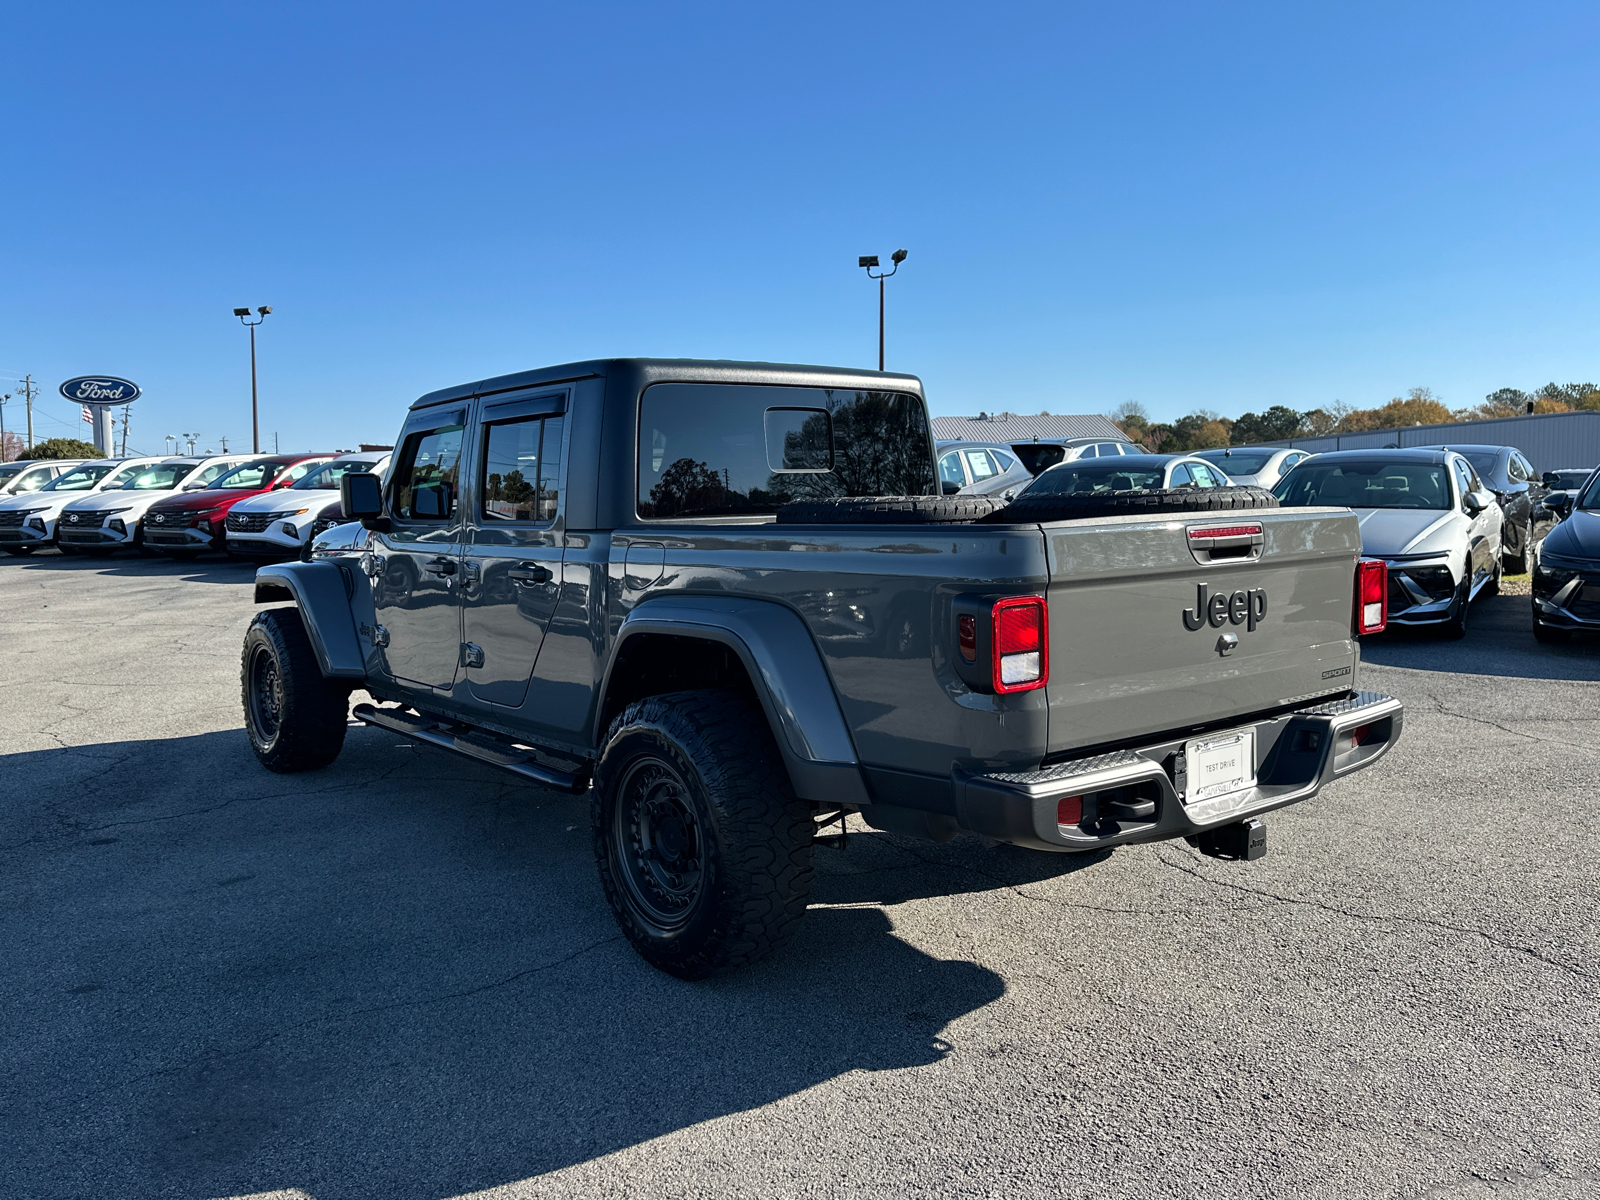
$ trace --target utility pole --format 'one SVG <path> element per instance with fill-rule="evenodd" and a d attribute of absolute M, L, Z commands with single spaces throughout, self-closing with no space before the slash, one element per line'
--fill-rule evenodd
<path fill-rule="evenodd" d="M 278 431 L 274 431 L 274 453 L 276 454 L 280 453 L 279 446 L 279 436 Z"/>
<path fill-rule="evenodd" d="M 255 330 L 272 311 L 271 306 L 257 306 L 257 320 L 251 321 L 249 308 L 234 308 L 233 313 L 250 331 L 252 394 L 252 453 L 260 454 L 258 411 Z"/>
<path fill-rule="evenodd" d="M 11 397 L 10 392 L 0 396 L 0 462 L 10 461 L 6 458 L 6 439 L 4 425 L 4 405 Z"/>
<path fill-rule="evenodd" d="M 226 435 L 223 435 L 219 438 L 223 455 L 227 453 L 227 439 Z"/>
<path fill-rule="evenodd" d="M 39 393 L 39 388 L 31 382 L 31 373 L 21 381 L 22 389 L 26 404 L 27 424 L 27 447 L 31 450 L 34 440 L 33 432 L 32 407 L 34 397 Z"/>
<path fill-rule="evenodd" d="M 128 431 L 131 409 L 131 405 L 125 405 L 122 421 L 122 448 L 121 457 L 127 457 L 128 449 Z"/>

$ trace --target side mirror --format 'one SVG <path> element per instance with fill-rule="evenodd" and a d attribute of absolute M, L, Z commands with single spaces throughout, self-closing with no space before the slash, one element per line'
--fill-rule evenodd
<path fill-rule="evenodd" d="M 1542 482 L 1545 487 L 1555 489 L 1560 488 L 1560 478 L 1555 472 L 1545 472 L 1542 476 Z"/>
<path fill-rule="evenodd" d="M 351 474 L 341 476 L 340 484 L 341 507 L 346 520 L 359 520 L 366 529 L 386 532 L 388 521 L 383 515 L 383 496 L 381 482 L 371 474 Z"/>
<path fill-rule="evenodd" d="M 1573 498 L 1572 493 L 1561 492 L 1544 497 L 1542 503 L 1543 507 L 1561 516 L 1567 515 L 1571 510 Z"/>
<path fill-rule="evenodd" d="M 101 490 L 107 491 L 116 490 L 121 490 L 125 486 L 120 483 L 114 483 L 108 484 Z"/>
<path fill-rule="evenodd" d="M 947 495 L 953 495 L 958 493 L 962 485 L 951 481 L 942 481 L 942 494 Z"/>
<path fill-rule="evenodd" d="M 1476 490 L 1466 494 L 1464 501 L 1467 511 L 1474 516 L 1478 515 L 1487 509 L 1493 502 L 1493 497 L 1488 493 L 1481 490 Z"/>

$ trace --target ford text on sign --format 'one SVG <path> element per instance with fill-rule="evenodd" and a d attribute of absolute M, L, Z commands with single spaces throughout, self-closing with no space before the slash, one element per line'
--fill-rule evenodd
<path fill-rule="evenodd" d="M 112 405 L 129 403 L 139 398 L 141 390 L 135 383 L 118 377 L 102 376 L 75 377 L 60 385 L 60 394 L 66 399 L 89 405 Z"/>

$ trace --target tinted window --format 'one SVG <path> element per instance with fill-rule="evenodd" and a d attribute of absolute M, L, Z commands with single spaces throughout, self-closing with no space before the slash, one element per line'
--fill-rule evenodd
<path fill-rule="evenodd" d="M 1576 507 L 1588 510 L 1600 509 L 1600 474 L 1596 474 L 1594 480 L 1578 500 Z"/>
<path fill-rule="evenodd" d="M 1574 490 L 1580 488 L 1591 472 L 1587 471 L 1561 471 L 1553 473 L 1557 476 L 1556 488 L 1562 490 Z"/>
<path fill-rule="evenodd" d="M 459 423 L 431 430 L 414 432 L 407 437 L 401 449 L 394 474 L 393 510 L 396 516 L 408 520 L 445 520 L 455 514 L 459 482 L 458 475 L 463 429 Z"/>
<path fill-rule="evenodd" d="M 1263 453 L 1234 451 L 1231 455 L 1207 454 L 1201 456 L 1212 460 L 1225 472 L 1231 475 L 1251 475 L 1259 473 L 1266 467 L 1274 452 Z"/>
<path fill-rule="evenodd" d="M 1011 469 L 1016 460 L 1008 455 L 991 450 L 990 455 L 991 459 L 997 462 L 999 471 L 1002 473 Z"/>
<path fill-rule="evenodd" d="M 638 450 L 638 513 L 645 518 L 766 515 L 790 500 L 830 497 L 929 494 L 936 489 L 927 418 L 920 398 L 901 393 L 753 385 L 655 384 L 641 396 Z M 822 468 L 824 446 L 831 466 Z"/>
<path fill-rule="evenodd" d="M 318 490 L 338 488 L 340 479 L 347 474 L 370 473 L 376 463 L 371 461 L 357 460 L 338 460 L 322 464 L 309 471 L 293 485 L 295 490 Z"/>
<path fill-rule="evenodd" d="M 1486 451 L 1457 451 L 1472 464 L 1479 474 L 1486 478 L 1493 479 L 1498 477 L 1496 467 L 1500 455 L 1497 451 L 1490 450 Z"/>
<path fill-rule="evenodd" d="M 1206 466 L 1196 463 L 1189 465 L 1196 480 L 1201 487 L 1217 487 L 1222 485 L 1221 479 Z"/>
<path fill-rule="evenodd" d="M 40 490 L 47 491 L 70 491 L 89 490 L 114 469 L 114 464 L 95 464 L 78 468 L 55 479 Z"/>
<path fill-rule="evenodd" d="M 1299 466 L 1273 489 L 1284 506 L 1337 506 L 1359 508 L 1447 509 L 1451 506 L 1449 487 L 1444 467 L 1428 463 L 1369 461 L 1339 462 L 1311 461 Z"/>
<path fill-rule="evenodd" d="M 187 463 L 171 463 L 158 465 L 147 469 L 125 485 L 125 490 L 171 490 L 193 470 L 195 464 Z"/>
<path fill-rule="evenodd" d="M 1464 462 L 1457 460 L 1454 465 L 1458 486 L 1464 502 L 1466 494 L 1476 489 L 1476 482 L 1470 468 Z"/>
<path fill-rule="evenodd" d="M 508 422 L 489 426 L 484 462 L 482 517 L 488 521 L 553 521 L 558 509 L 562 442 L 564 418 L 558 416 Z"/>
<path fill-rule="evenodd" d="M 1158 488 L 1162 486 L 1162 468 L 1133 468 L 1116 460 L 1078 459 L 1047 470 L 1039 476 L 1024 490 L 1024 494 L 1060 494 Z"/>
<path fill-rule="evenodd" d="M 1180 463 L 1173 467 L 1170 477 L 1169 487 L 1191 486 L 1195 484 L 1195 479 L 1188 464 Z"/>

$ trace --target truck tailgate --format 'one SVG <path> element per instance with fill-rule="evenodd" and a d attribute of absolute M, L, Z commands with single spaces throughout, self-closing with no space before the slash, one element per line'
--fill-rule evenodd
<path fill-rule="evenodd" d="M 1353 686 L 1359 651 L 1351 633 L 1354 575 L 1361 544 L 1356 517 L 1346 509 L 1297 508 L 1230 514 L 1114 518 L 1044 525 L 1049 557 L 1049 753 L 1171 732 L 1348 690 Z M 1191 530 L 1258 527 L 1260 532 L 1219 540 L 1191 537 Z M 1218 555 L 1237 553 L 1241 537 L 1253 543 L 1246 558 L 1208 558 L 1207 542 L 1222 547 Z"/>

